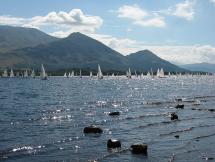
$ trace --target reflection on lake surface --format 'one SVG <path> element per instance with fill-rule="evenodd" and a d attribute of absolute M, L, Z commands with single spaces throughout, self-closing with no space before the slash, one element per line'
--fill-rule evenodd
<path fill-rule="evenodd" d="M 215 114 L 214 110 L 215 98 L 215 77 L 211 76 L 205 76 L 199 77 L 188 77 L 153 79 L 149 78 L 137 79 L 127 79 L 123 77 L 107 77 L 102 80 L 92 79 L 87 77 L 79 78 L 70 78 L 52 77 L 45 81 L 37 79 L 32 79 L 0 78 L 0 160 L 7 161 L 18 161 L 22 162 L 37 161 L 83 161 L 94 160 L 107 162 L 114 161 L 160 161 L 165 162 L 169 160 L 194 162 L 207 160 L 207 158 L 215 158 Z M 128 149 L 130 145 L 137 142 L 148 143 L 148 156 L 140 155 L 133 155 Z M 106 144 L 109 138 L 116 138 L 122 141 L 122 150 L 114 153 L 108 150 Z M 104 132 L 100 135 L 84 135 L 83 128 L 92 124 L 100 126 Z M 185 109 L 175 109 L 175 98 L 182 98 Z M 171 121 L 169 115 L 175 111 L 179 118 L 177 121 Z M 108 113 L 113 111 L 120 111 L 120 116 L 116 117 L 109 116 Z M 199 104 L 195 104 L 198 99 Z"/>

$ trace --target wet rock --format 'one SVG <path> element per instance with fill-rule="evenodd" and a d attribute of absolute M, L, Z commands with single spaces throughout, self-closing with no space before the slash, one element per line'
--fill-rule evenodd
<path fill-rule="evenodd" d="M 120 112 L 111 112 L 110 111 L 109 116 L 119 116 L 120 114 Z"/>
<path fill-rule="evenodd" d="M 179 135 L 175 135 L 174 137 L 178 139 L 179 137 Z"/>
<path fill-rule="evenodd" d="M 130 148 L 132 153 L 135 154 L 147 154 L 147 148 L 148 148 L 147 144 L 138 143 L 136 144 L 131 145 L 131 147 Z"/>
<path fill-rule="evenodd" d="M 178 115 L 175 113 L 171 113 L 171 120 L 178 120 Z"/>
<path fill-rule="evenodd" d="M 180 109 L 184 109 L 184 105 L 183 104 L 179 104 L 175 106 L 175 108 Z"/>
<path fill-rule="evenodd" d="M 102 133 L 103 131 L 101 128 L 93 125 L 91 126 L 85 127 L 84 129 L 84 133 Z"/>
<path fill-rule="evenodd" d="M 109 139 L 107 142 L 107 147 L 110 148 L 120 148 L 121 146 L 121 142 L 119 140 L 115 139 Z"/>
<path fill-rule="evenodd" d="M 215 110 L 215 109 L 207 109 L 211 112 L 214 112 Z"/>

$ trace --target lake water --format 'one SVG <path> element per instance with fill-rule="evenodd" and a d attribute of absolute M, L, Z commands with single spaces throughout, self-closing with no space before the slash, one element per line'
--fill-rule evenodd
<path fill-rule="evenodd" d="M 118 162 L 127 161 L 136 162 L 140 161 L 161 162 L 167 162 L 169 159 L 177 162 L 196 162 L 209 160 L 214 162 L 215 154 L 215 112 L 210 109 L 215 109 L 215 77 L 211 76 L 205 76 L 199 77 L 175 77 L 159 79 L 144 78 L 142 79 L 127 79 L 124 77 L 107 77 L 102 80 L 92 79 L 85 77 L 81 78 L 71 78 L 53 77 L 46 81 L 36 79 L 0 78 L 0 161 L 36 162 L 41 161 L 72 161 L 70 162 L 95 160 L 105 162 Z M 129 149 L 130 145 L 138 142 L 148 144 L 148 155 L 133 155 Z M 83 128 L 92 124 L 100 126 L 104 132 L 99 135 L 84 135 Z M 122 146 L 121 150 L 108 150 L 106 144 L 109 138 L 114 138 L 118 139 L 122 142 Z M 175 98 L 182 98 L 185 106 L 184 109 L 175 109 Z M 175 121 L 171 121 L 169 116 L 172 111 L 178 114 L 179 120 Z M 120 116 L 116 117 L 109 116 L 107 112 L 120 111 Z M 201 101 L 200 105 L 194 105 L 196 99 Z M 174 136 L 179 134 L 179 139 Z"/>

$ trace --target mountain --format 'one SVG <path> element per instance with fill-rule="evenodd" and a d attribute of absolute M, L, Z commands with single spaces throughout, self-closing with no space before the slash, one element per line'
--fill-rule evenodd
<path fill-rule="evenodd" d="M 215 71 L 215 64 L 212 64 L 203 62 L 203 63 L 190 64 L 182 65 L 180 66 L 187 69 L 188 69 L 192 71 L 198 71 L 207 72 L 214 73 Z"/>
<path fill-rule="evenodd" d="M 148 50 L 143 50 L 135 53 L 129 54 L 131 55 L 125 56 L 128 58 L 129 62 L 131 68 L 140 71 L 150 71 L 152 67 L 153 72 L 154 71 L 157 71 L 158 68 L 163 68 L 165 72 L 166 71 L 175 72 L 179 72 L 188 71 L 175 65 L 167 61 L 162 59 L 150 51 Z"/>
<path fill-rule="evenodd" d="M 15 60 L 19 60 L 15 63 L 13 62 L 6 66 L 24 67 L 28 67 L 35 68 L 39 67 L 42 63 L 50 69 L 54 70 L 70 68 L 90 68 L 97 69 L 97 65 L 100 64 L 102 69 L 106 70 L 116 69 L 120 70 L 124 70 L 127 64 L 127 60 L 124 56 L 110 48 L 100 42 L 85 35 L 80 33 L 73 33 L 65 38 L 46 44 L 39 45 L 35 47 L 30 47 L 14 50 L 16 51 L 9 52 L 4 56 L 9 55 L 12 57 L 8 59 L 4 58 L 4 62 L 10 62 L 11 58 Z M 1 59 L 0 62 L 1 64 Z"/>
<path fill-rule="evenodd" d="M 66 38 L 58 39 L 50 36 L 36 29 L 15 27 L 4 26 L 0 26 L 0 68 L 30 68 L 39 69 L 42 63 L 49 70 L 54 71 L 58 70 L 75 68 L 90 69 L 97 69 L 99 63 L 102 69 L 102 70 L 109 71 L 113 70 L 124 71 L 130 67 L 133 72 L 134 70 L 141 71 L 148 71 L 152 68 L 155 72 L 159 68 L 164 68 L 165 71 L 186 71 L 160 58 L 150 51 L 146 50 L 137 52 L 129 55 L 128 56 L 124 56 L 118 52 L 112 49 L 100 42 L 81 33 L 73 33 Z"/>
<path fill-rule="evenodd" d="M 20 48 L 38 46 L 36 45 L 42 44 L 49 43 L 53 41 L 57 40 L 57 38 L 51 36 L 36 29 L 30 28 L 19 27 L 5 26 L 0 26 L 0 51 L 3 52 Z"/>

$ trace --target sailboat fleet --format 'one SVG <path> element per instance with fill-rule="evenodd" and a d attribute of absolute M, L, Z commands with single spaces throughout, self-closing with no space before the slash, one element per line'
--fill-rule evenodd
<path fill-rule="evenodd" d="M 0 77 L 5 78 L 16 78 L 14 77 L 18 78 L 16 77 L 31 78 L 36 78 L 36 77 L 41 79 L 42 80 L 47 80 L 48 78 L 48 76 L 43 65 L 42 63 L 41 68 L 40 77 L 37 77 L 35 72 L 34 69 L 32 70 L 30 76 L 28 72 L 30 71 L 28 70 L 26 70 L 22 73 L 19 72 L 21 71 L 17 71 L 15 74 L 12 68 L 11 67 L 10 71 L 8 75 L 7 69 L 5 69 L 2 75 L 1 77 L 0 75 Z"/>
<path fill-rule="evenodd" d="M 24 73 L 20 73 L 20 71 L 17 71 L 15 74 L 12 68 L 10 69 L 9 74 L 6 68 L 0 77 L 5 78 L 23 77 L 24 78 L 39 78 L 42 80 L 47 80 L 48 78 L 48 76 L 42 63 L 41 67 L 40 76 L 36 76 L 35 70 L 34 69 L 30 71 L 31 70 L 25 70 Z M 157 78 L 165 78 L 173 76 L 175 77 L 179 77 L 183 76 L 181 73 L 171 74 L 169 71 L 167 75 L 166 76 L 163 68 L 158 68 L 155 76 L 154 73 L 152 69 L 146 73 L 146 75 L 143 74 L 145 73 L 140 73 L 140 75 L 139 76 L 135 70 L 132 77 L 131 69 L 129 67 L 128 70 L 126 72 L 126 77 L 129 79 L 133 78 L 131 77 L 140 78 L 144 78 L 144 76 L 149 77 L 147 78 L 152 78 L 156 77 Z M 73 69 L 72 71 L 67 73 L 66 71 L 63 76 L 63 77 L 68 78 L 73 78 L 73 77 L 77 76 L 80 78 L 82 78 L 82 73 L 81 68 L 78 75 L 76 72 L 76 76 L 74 71 Z M 97 76 L 96 74 L 97 79 L 103 79 L 104 77 L 100 66 L 98 63 Z M 106 74 L 108 75 L 105 77 L 115 77 L 119 75 L 117 74 L 116 76 L 113 72 L 111 75 Z M 93 73 L 94 72 L 90 71 L 89 76 L 90 78 L 94 78 Z M 187 76 L 193 76 L 193 74 L 184 74 Z M 196 74 L 197 76 L 201 76 L 201 74 Z M 210 74 L 206 74 L 207 77 Z M 32 73 L 29 73 L 30 72 Z"/>

